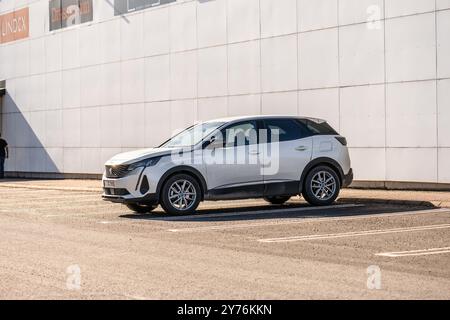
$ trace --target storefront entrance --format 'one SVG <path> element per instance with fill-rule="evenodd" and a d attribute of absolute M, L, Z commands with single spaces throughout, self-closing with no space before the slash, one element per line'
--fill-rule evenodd
<path fill-rule="evenodd" d="M 5 95 L 6 91 L 6 81 L 4 80 L 0 80 L 0 134 L 2 131 L 2 124 L 3 104 L 3 98 L 1 98 Z"/>

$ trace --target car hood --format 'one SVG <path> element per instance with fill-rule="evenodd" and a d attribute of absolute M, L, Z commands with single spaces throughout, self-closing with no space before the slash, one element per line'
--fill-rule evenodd
<path fill-rule="evenodd" d="M 151 148 L 147 149 L 142 149 L 129 152 L 122 153 L 116 155 L 106 162 L 106 165 L 117 165 L 130 164 L 136 162 L 153 157 L 169 155 L 173 152 L 177 152 L 177 149 L 167 148 Z"/>

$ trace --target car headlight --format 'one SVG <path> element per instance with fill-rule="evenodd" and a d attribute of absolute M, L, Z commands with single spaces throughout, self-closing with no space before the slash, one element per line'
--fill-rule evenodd
<path fill-rule="evenodd" d="M 139 161 L 140 162 L 133 163 L 128 166 L 127 171 L 131 172 L 139 168 L 144 168 L 156 165 L 159 161 L 162 158 L 160 157 L 154 157 L 156 158 L 151 158 Z"/>

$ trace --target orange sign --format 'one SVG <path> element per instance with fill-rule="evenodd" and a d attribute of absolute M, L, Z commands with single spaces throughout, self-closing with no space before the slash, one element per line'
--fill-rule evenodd
<path fill-rule="evenodd" d="M 23 9 L 16 11 L 11 12 L 0 16 L 0 43 L 5 43 L 29 37 L 29 11 L 28 7 Z"/>

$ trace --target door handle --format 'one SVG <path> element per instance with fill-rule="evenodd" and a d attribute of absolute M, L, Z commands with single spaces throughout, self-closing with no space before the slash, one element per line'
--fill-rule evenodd
<path fill-rule="evenodd" d="M 249 154 L 254 155 L 258 155 L 261 153 L 258 151 L 250 151 Z"/>
<path fill-rule="evenodd" d="M 300 146 L 294 149 L 297 151 L 306 151 L 308 148 L 305 146 Z"/>

